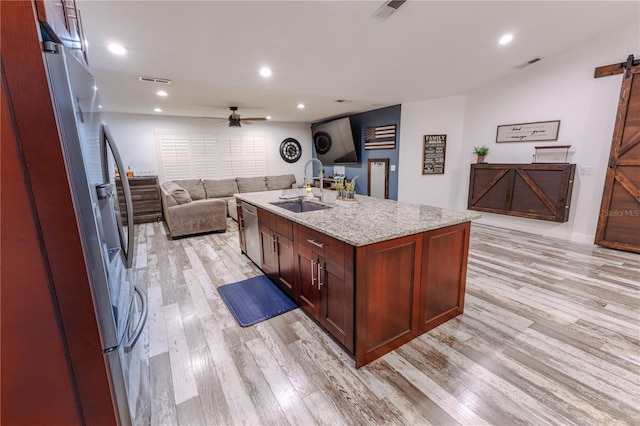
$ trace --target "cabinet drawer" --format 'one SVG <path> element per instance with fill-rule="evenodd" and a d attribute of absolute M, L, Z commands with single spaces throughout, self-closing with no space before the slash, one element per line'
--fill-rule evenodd
<path fill-rule="evenodd" d="M 310 249 L 323 256 L 328 260 L 332 262 L 340 265 L 344 264 L 345 255 L 344 254 L 346 244 L 338 240 L 314 230 L 298 224 L 296 230 L 296 240 L 299 245 Z"/>

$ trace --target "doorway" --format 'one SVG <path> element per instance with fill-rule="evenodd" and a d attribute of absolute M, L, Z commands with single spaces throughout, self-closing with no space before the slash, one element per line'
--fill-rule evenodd
<path fill-rule="evenodd" d="M 388 199 L 389 195 L 388 193 L 389 181 L 389 158 L 383 159 L 368 159 L 368 190 L 367 195 L 378 198 Z"/>

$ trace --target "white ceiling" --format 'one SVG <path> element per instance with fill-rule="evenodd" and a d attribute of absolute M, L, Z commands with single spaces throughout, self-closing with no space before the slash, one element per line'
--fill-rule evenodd
<path fill-rule="evenodd" d="M 166 115 L 227 117 L 232 104 L 244 118 L 271 115 L 274 121 L 309 122 L 406 102 L 463 94 L 520 71 L 513 67 L 538 56 L 548 59 L 578 44 L 624 25 L 640 21 L 639 1 L 408 1 L 384 23 L 371 17 L 384 1 L 108 1 L 80 0 L 79 6 L 88 43 L 88 59 L 98 81 L 105 111 L 153 114 L 153 107 L 161 107 Z M 106 45 L 114 40 L 128 48 L 126 56 L 116 56 L 108 52 Z M 139 75 L 172 79 L 171 85 L 139 82 Z M 513 33 L 515 40 L 507 46 L 499 46 L 497 40 L 507 32 Z M 257 73 L 262 65 L 269 65 L 274 73 L 268 80 Z M 154 92 L 162 87 L 171 94 L 165 98 L 158 98 Z M 296 108 L 301 102 L 308 106 L 303 111 Z M 353 101 L 349 103 L 336 103 L 338 99 Z"/>

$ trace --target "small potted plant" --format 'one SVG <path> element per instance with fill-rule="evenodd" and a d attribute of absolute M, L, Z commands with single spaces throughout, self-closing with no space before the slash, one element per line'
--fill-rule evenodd
<path fill-rule="evenodd" d="M 345 197 L 346 199 L 351 201 L 355 201 L 355 182 L 358 176 L 356 176 L 351 180 L 346 182 L 345 185 Z"/>
<path fill-rule="evenodd" d="M 488 155 L 489 149 L 487 146 L 483 145 L 479 147 L 474 146 L 473 153 L 477 155 L 477 163 L 484 163 L 485 156 Z"/>

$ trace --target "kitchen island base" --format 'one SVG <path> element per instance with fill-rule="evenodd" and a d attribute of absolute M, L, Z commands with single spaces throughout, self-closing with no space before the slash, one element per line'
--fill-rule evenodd
<path fill-rule="evenodd" d="M 261 254 L 259 267 L 354 358 L 356 369 L 365 365 L 463 312 L 470 228 L 469 220 L 442 226 L 380 241 L 367 241 L 363 244 L 354 244 L 331 236 L 277 211 L 272 205 L 256 202 L 261 239 Z M 244 252 L 243 221 L 240 217 L 239 224 L 241 248 Z M 302 213 L 295 219 L 311 215 L 319 212 Z M 252 194 L 241 194 L 249 199 Z"/>
<path fill-rule="evenodd" d="M 356 345 L 354 354 L 357 368 L 374 360 L 433 328 L 463 313 L 470 226 L 470 222 L 358 248 L 356 258 L 356 298 L 355 303 Z"/>

